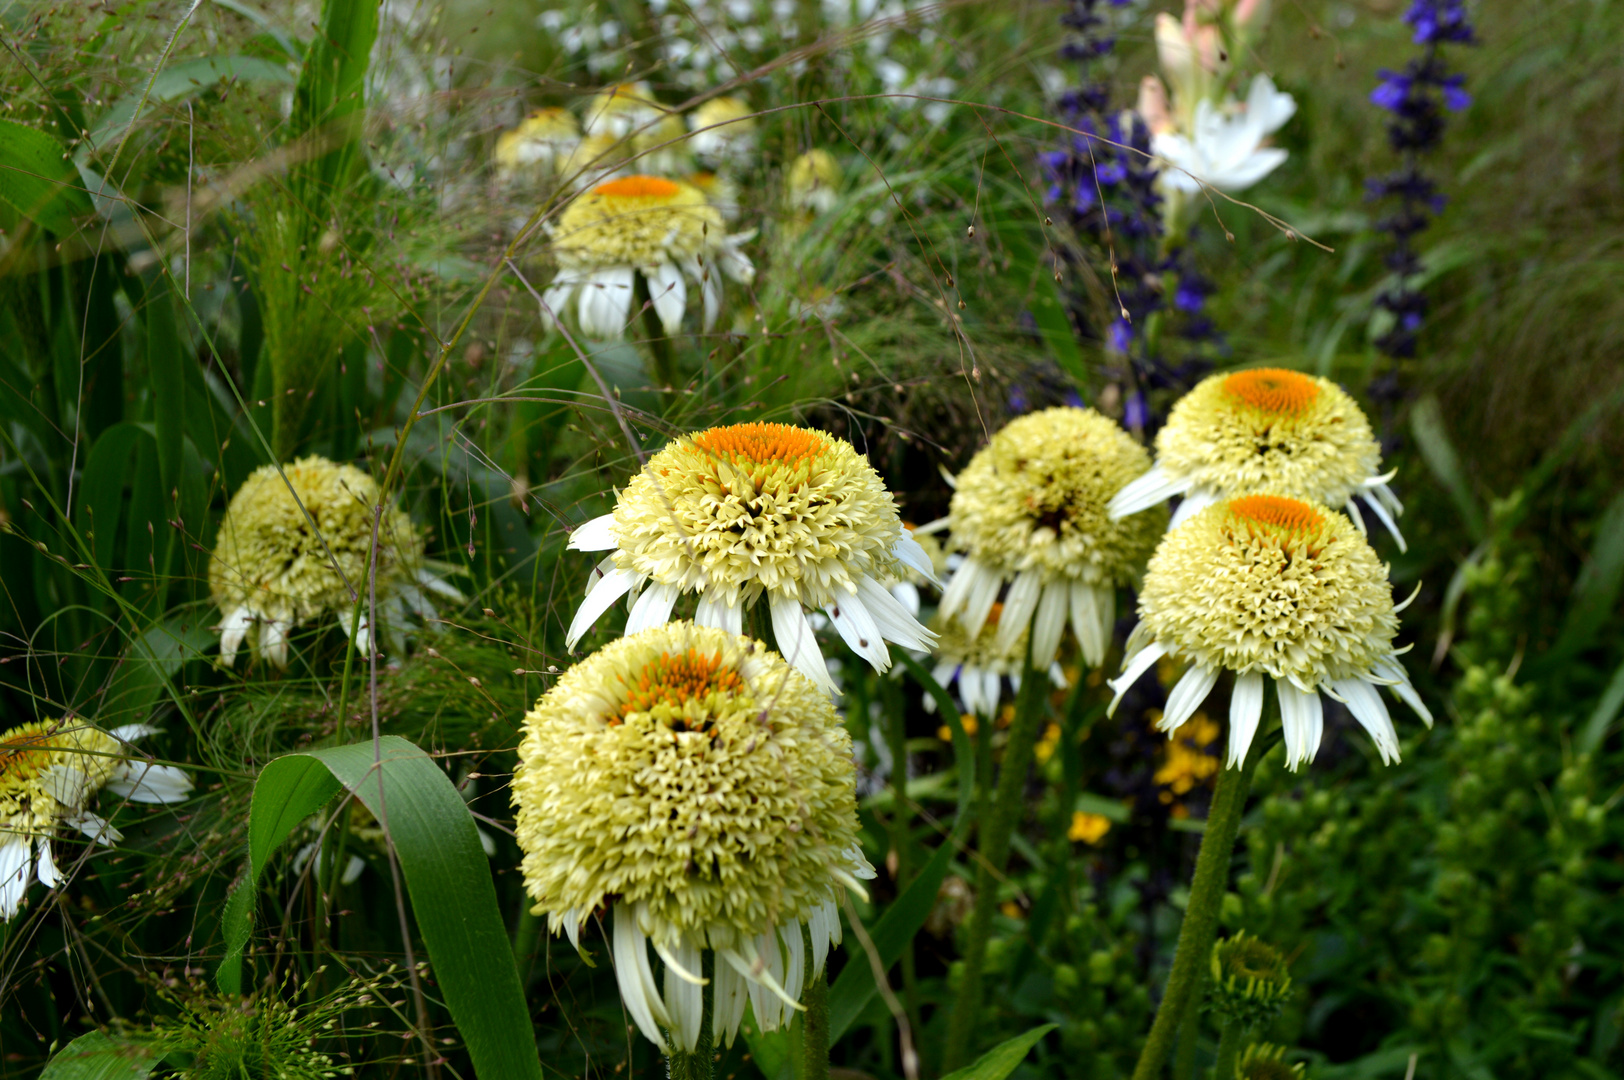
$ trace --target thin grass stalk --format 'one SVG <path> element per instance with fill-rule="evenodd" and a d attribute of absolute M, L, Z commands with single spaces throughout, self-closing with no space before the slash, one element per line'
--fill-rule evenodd
<path fill-rule="evenodd" d="M 947 1073 L 964 1066 L 969 1056 L 972 1037 L 979 1027 L 983 974 L 993 918 L 997 908 L 997 891 L 1007 860 L 1011 837 L 1020 816 L 1025 780 L 1034 755 L 1035 746 L 1046 715 L 1047 672 L 1034 670 L 1029 636 L 1021 686 L 997 784 L 989 810 L 982 819 L 977 866 L 975 902 L 964 959 L 963 980 L 954 1005 L 941 1069 Z M 993 725 L 990 719 L 980 737 L 990 746 Z"/>
<path fill-rule="evenodd" d="M 1255 747 L 1238 768 L 1221 769 L 1207 821 L 1169 978 L 1151 1030 L 1132 1075 L 1134 1080 L 1155 1080 L 1161 1076 L 1187 1012 L 1196 998 L 1211 952 L 1222 902 L 1228 883 L 1231 855 L 1253 775 L 1263 751 Z M 1267 731 L 1277 716 L 1278 706 L 1274 695 L 1266 695 L 1259 732 Z"/>

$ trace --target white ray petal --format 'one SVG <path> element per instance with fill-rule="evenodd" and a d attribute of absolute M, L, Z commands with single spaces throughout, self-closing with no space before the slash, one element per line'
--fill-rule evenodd
<path fill-rule="evenodd" d="M 1206 490 L 1191 490 L 1182 499 L 1179 506 L 1170 519 L 1169 530 L 1178 527 L 1195 515 L 1219 501 L 1219 496 L 1214 492 Z"/>
<path fill-rule="evenodd" d="M 851 650 L 871 665 L 877 673 L 882 673 L 892 665 L 879 628 L 863 602 L 857 595 L 846 595 L 824 609 L 835 628 Z"/>
<path fill-rule="evenodd" d="M 984 669 L 979 672 L 980 694 L 983 716 L 990 718 L 996 717 L 1001 695 L 1001 679 L 998 673 L 990 669 Z"/>
<path fill-rule="evenodd" d="M 1106 642 L 1100 632 L 1100 621 L 1097 610 L 1097 591 L 1094 586 L 1074 580 L 1069 587 L 1069 597 L 1073 630 L 1085 663 L 1092 667 L 1099 667 L 1103 662 L 1106 649 Z"/>
<path fill-rule="evenodd" d="M 288 633 L 292 625 L 284 620 L 268 619 L 261 624 L 259 639 L 259 651 L 264 658 L 279 669 L 287 668 L 289 646 Z"/>
<path fill-rule="evenodd" d="M 927 651 L 935 646 L 937 635 L 922 625 L 894 594 L 865 575 L 858 580 L 858 594 L 878 628 L 882 637 L 906 648 Z"/>
<path fill-rule="evenodd" d="M 1152 507 L 1188 490 L 1190 481 L 1177 481 L 1170 479 L 1160 465 L 1155 465 L 1146 473 L 1127 484 L 1113 497 L 1108 505 L 1108 512 L 1112 520 L 1117 520 Z"/>
<path fill-rule="evenodd" d="M 572 621 L 566 637 L 566 647 L 572 650 L 581 637 L 592 627 L 599 617 L 641 580 L 641 576 L 636 571 L 617 568 L 604 576 L 583 601 Z"/>
<path fill-rule="evenodd" d="M 144 723 L 136 723 L 117 727 L 110 730 L 109 734 L 120 741 L 128 743 L 133 742 L 144 737 L 159 733 L 162 729 L 158 726 Z"/>
<path fill-rule="evenodd" d="M 1395 540 L 1401 552 L 1407 552 L 1407 545 L 1397 526 L 1394 518 L 1378 498 L 1367 496 L 1365 502 L 1383 523 Z"/>
<path fill-rule="evenodd" d="M 105 790 L 118 797 L 142 804 L 169 804 L 184 801 L 193 789 L 193 783 L 187 773 L 176 767 L 136 762 L 126 762 L 121 773 L 117 772 L 106 783 Z"/>
<path fill-rule="evenodd" d="M 697 1047 L 703 1016 L 704 981 L 696 973 L 702 970 L 701 951 L 692 941 L 684 938 L 674 950 L 667 950 L 656 944 L 656 949 L 666 963 L 664 983 L 666 1004 L 671 1016 L 671 1029 L 674 1040 L 681 1049 L 691 1052 Z"/>
<path fill-rule="evenodd" d="M 719 589 L 701 591 L 694 619 L 696 625 L 712 627 L 736 634 L 743 633 L 743 604 L 730 605 L 727 601 L 725 593 Z"/>
<path fill-rule="evenodd" d="M 614 514 L 612 512 L 592 519 L 576 527 L 571 533 L 566 547 L 570 550 L 585 551 L 603 551 L 616 549 L 617 543 L 613 530 Z"/>
<path fill-rule="evenodd" d="M 839 691 L 829 674 L 812 629 L 798 600 L 779 594 L 773 594 L 770 599 L 769 610 L 777 644 L 784 658 L 832 696 L 838 696 Z"/>
<path fill-rule="evenodd" d="M 1323 706 L 1318 692 L 1304 692 L 1287 680 L 1276 678 L 1275 683 L 1280 708 L 1287 754 L 1287 767 L 1294 771 L 1306 762 L 1311 762 L 1318 749 L 1323 730 Z"/>
<path fill-rule="evenodd" d="M 1127 662 L 1118 678 L 1107 683 L 1114 690 L 1114 696 L 1106 715 L 1112 716 L 1129 687 L 1167 653 L 1167 647 L 1159 642 L 1153 642 L 1136 654 Z"/>
<path fill-rule="evenodd" d="M 920 573 L 928 582 L 940 588 L 942 583 L 937 579 L 934 566 L 925 550 L 905 528 L 893 551 L 899 561 Z"/>
<path fill-rule="evenodd" d="M 670 619 L 671 612 L 680 593 L 680 586 L 655 582 L 645 589 L 632 606 L 625 628 L 626 637 L 646 630 L 665 625 Z"/>
<path fill-rule="evenodd" d="M 1067 619 L 1070 585 L 1064 580 L 1054 580 L 1047 584 L 1042 593 L 1032 625 L 1032 664 L 1035 669 L 1042 670 L 1056 658 Z"/>
<path fill-rule="evenodd" d="M 1256 732 L 1261 717 L 1264 689 L 1263 677 L 1259 672 L 1236 676 L 1230 702 L 1230 724 L 1227 768 L 1240 768 L 1244 762 Z"/>
<path fill-rule="evenodd" d="M 582 920 L 575 909 L 569 909 L 563 913 L 563 928 L 569 941 L 576 952 L 580 952 L 579 934 Z"/>
<path fill-rule="evenodd" d="M 440 577 L 426 569 L 419 569 L 414 576 L 419 586 L 444 598 L 460 603 L 466 599 L 460 590 L 451 585 Z"/>
<path fill-rule="evenodd" d="M 729 1048 L 733 1044 L 748 1000 L 747 985 L 744 979 L 731 963 L 724 961 L 716 964 L 713 982 L 713 1020 L 712 1027 L 713 1039 L 717 1042 L 724 1042 Z"/>
<path fill-rule="evenodd" d="M 239 607 L 224 618 L 220 626 L 221 637 L 220 646 L 221 661 L 228 667 L 233 665 L 236 653 L 241 646 L 254 621 L 251 612 L 245 607 Z"/>
<path fill-rule="evenodd" d="M 1343 509 L 1361 533 L 1368 536 L 1368 529 L 1365 521 L 1358 507 L 1358 499 L 1350 496 L 1344 505 Z"/>
<path fill-rule="evenodd" d="M 797 921 L 792 921 L 779 927 L 778 932 L 786 951 L 787 961 L 783 983 L 786 995 L 792 999 L 799 999 L 804 986 L 806 953 L 801 924 Z"/>
<path fill-rule="evenodd" d="M 1206 699 L 1215 684 L 1219 673 L 1217 667 L 1207 668 L 1198 664 L 1191 667 L 1180 679 L 1168 696 L 1163 715 L 1157 726 L 1161 730 L 1171 733 L 1188 720 Z"/>
<path fill-rule="evenodd" d="M 1374 665 L 1376 674 L 1388 677 L 1391 681 L 1388 685 L 1389 690 L 1406 703 L 1415 712 L 1420 716 L 1429 728 L 1433 726 L 1433 716 L 1414 688 L 1406 670 L 1395 660 L 1384 658 Z"/>
<path fill-rule="evenodd" d="M 54 861 L 49 838 L 42 838 L 38 845 L 38 856 L 36 874 L 38 880 L 49 888 L 55 889 L 63 879 Z"/>
<path fill-rule="evenodd" d="M 894 584 L 886 591 L 916 620 L 922 605 L 921 597 L 917 586 L 911 582 L 901 581 Z"/>
<path fill-rule="evenodd" d="M 630 320 L 630 311 L 633 292 L 633 270 L 628 267 L 614 267 L 595 271 L 583 284 L 580 291 L 579 312 L 582 329 L 588 336 L 601 339 L 619 339 Z"/>
<path fill-rule="evenodd" d="M 33 867 L 32 854 L 33 843 L 30 839 L 18 836 L 13 836 L 0 843 L 0 920 L 8 920 L 15 916 L 26 893 Z"/>
<path fill-rule="evenodd" d="M 656 1019 L 656 1014 L 669 1020 L 662 1002 L 655 1008 L 660 996 L 652 991 L 652 978 L 648 971 L 645 936 L 637 925 L 635 914 L 622 904 L 616 904 L 612 913 L 612 941 L 615 973 L 627 1010 L 643 1034 L 664 1053 L 668 1047 Z"/>
<path fill-rule="evenodd" d="M 1400 761 L 1400 749 L 1397 735 L 1388 710 L 1374 686 L 1358 677 L 1332 681 L 1332 685 L 1355 718 L 1371 736 L 1385 765 Z"/>
<path fill-rule="evenodd" d="M 995 636 L 995 648 L 1006 653 L 1013 649 L 1022 634 L 1028 630 L 1043 589 L 1043 581 L 1040 572 L 1031 569 L 1020 573 L 1016 576 L 1007 593 Z"/>
<path fill-rule="evenodd" d="M 666 262 L 645 268 L 643 272 L 647 282 L 651 301 L 667 336 L 680 332 L 686 305 L 686 287 L 681 270 L 674 263 Z"/>

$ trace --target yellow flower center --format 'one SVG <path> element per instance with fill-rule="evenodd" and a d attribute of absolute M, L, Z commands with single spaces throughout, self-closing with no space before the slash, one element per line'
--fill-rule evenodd
<path fill-rule="evenodd" d="M 8 733 L 4 739 L 0 739 L 0 786 L 28 781 L 42 774 L 51 764 L 51 752 L 56 744 L 54 737 L 42 723 L 31 723 Z"/>
<path fill-rule="evenodd" d="M 629 692 L 616 717 L 607 721 L 613 726 L 633 714 L 649 712 L 664 704 L 680 724 L 684 705 L 692 701 L 706 706 L 718 695 L 734 696 L 744 693 L 744 680 L 738 671 L 725 665 L 720 651 L 707 657 L 695 648 L 674 656 L 668 652 L 647 663 L 633 681 L 623 680 Z"/>
<path fill-rule="evenodd" d="M 746 423 L 709 429 L 692 437 L 694 447 L 736 465 L 792 464 L 817 458 L 828 447 L 828 439 L 822 433 L 788 425 L 768 423 Z"/>
<path fill-rule="evenodd" d="M 1295 416 L 1302 414 L 1320 395 L 1320 387 L 1313 379 L 1293 371 L 1275 368 L 1263 368 L 1234 373 L 1225 378 L 1223 387 L 1228 396 L 1237 401 L 1266 413 Z"/>

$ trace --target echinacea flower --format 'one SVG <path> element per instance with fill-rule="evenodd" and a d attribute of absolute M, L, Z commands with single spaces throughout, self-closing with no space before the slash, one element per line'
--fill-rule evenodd
<path fill-rule="evenodd" d="M 958 619 L 966 635 L 978 636 L 1004 584 L 1010 583 L 995 641 L 1004 652 L 1031 626 L 1033 666 L 1042 671 L 1054 659 L 1069 615 L 1085 662 L 1095 667 L 1103 662 L 1114 619 L 1116 588 L 1130 581 L 1160 534 L 1164 519 L 1157 513 L 1117 520 L 1107 516 L 1106 505 L 1119 490 L 1149 465 L 1148 453 L 1115 423 L 1088 408 L 1056 407 L 1020 417 L 995 434 L 958 477 L 947 520 L 950 548 L 966 555 L 944 592 L 938 615 Z"/>
<path fill-rule="evenodd" d="M 1208 1006 L 1228 1024 L 1238 1024 L 1247 1029 L 1265 1026 L 1277 1016 L 1292 993 L 1292 983 L 1285 958 L 1272 945 L 1242 931 L 1214 944 L 1210 964 L 1211 978 L 1208 984 Z"/>
<path fill-rule="evenodd" d="M 579 948 L 579 928 L 598 910 L 609 907 L 615 972 L 626 1008 L 643 1034 L 665 1052 L 695 1050 L 709 995 L 713 1035 L 732 1045 L 747 999 L 762 1030 L 772 1031 L 792 1017 L 804 980 L 819 972 L 841 933 L 836 903 L 842 888 L 864 895 L 859 879 L 875 876 L 859 847 L 852 742 L 823 690 L 757 641 L 719 629 L 679 621 L 619 639 L 567 671 L 527 715 L 512 789 L 525 886 L 535 908 Z M 666 969 L 657 982 L 650 944 Z M 705 978 L 704 950 L 715 954 L 710 977 Z M 802 925 L 810 931 L 811 957 L 803 944 Z"/>
<path fill-rule="evenodd" d="M 1201 191 L 1204 185 L 1235 193 L 1256 184 L 1287 159 L 1286 150 L 1265 146 L 1264 141 L 1287 122 L 1297 109 L 1292 95 L 1278 91 L 1267 75 L 1255 76 L 1244 105 L 1232 101 L 1220 106 L 1205 98 L 1196 103 L 1189 133 L 1165 131 L 1152 136 L 1152 151 L 1169 165 L 1161 172 L 1161 182 L 1170 189 L 1192 194 Z"/>
<path fill-rule="evenodd" d="M 194 785 L 182 770 L 130 757 L 123 744 L 158 730 L 145 724 L 127 725 L 106 733 L 81 720 L 63 719 L 29 723 L 0 734 L 0 921 L 15 916 L 33 879 L 53 889 L 64 880 L 52 852 L 51 841 L 59 827 L 67 825 L 106 847 L 122 839 L 121 834 L 101 816 L 86 808 L 90 798 L 101 790 L 136 803 L 163 804 L 184 801 Z"/>
<path fill-rule="evenodd" d="M 519 125 L 498 137 L 494 153 L 500 176 L 510 178 L 527 171 L 545 178 L 559 172 L 581 141 L 581 133 L 573 114 L 563 108 L 547 107 L 533 110 Z"/>
<path fill-rule="evenodd" d="M 830 693 L 835 690 L 804 609 L 822 609 L 850 648 L 880 672 L 891 665 L 885 641 L 927 651 L 935 639 L 884 586 L 907 566 L 934 582 L 930 558 L 900 522 L 893 499 L 875 469 L 848 442 L 822 432 L 782 424 L 749 423 L 709 429 L 677 440 L 654 455 L 621 493 L 614 510 L 575 529 L 568 544 L 572 550 L 613 552 L 595 569 L 584 600 L 569 628 L 566 642 L 571 648 L 610 606 L 629 592 L 639 591 L 624 632 L 629 635 L 667 622 L 679 595 L 699 593 L 695 622 L 739 633 L 743 628 L 744 609 L 765 596 L 778 646 L 790 662 Z"/>
<path fill-rule="evenodd" d="M 1246 1047 L 1238 1060 L 1235 1074 L 1236 1080 L 1303 1080 L 1305 1068 L 1303 1063 L 1287 1064 L 1285 1060 L 1286 1049 L 1281 1046 L 1264 1043 L 1255 1043 Z"/>
<path fill-rule="evenodd" d="M 838 203 L 843 172 L 838 160 L 826 150 L 814 148 L 796 158 L 789 169 L 786 186 L 787 201 L 793 210 L 806 214 L 823 214 L 833 210 Z"/>
<path fill-rule="evenodd" d="M 1112 713 L 1128 687 L 1166 655 L 1189 667 L 1170 693 L 1158 727 L 1171 733 L 1196 713 L 1224 670 L 1234 674 L 1229 720 L 1228 763 L 1242 763 L 1260 722 L 1266 678 L 1274 682 L 1284 733 L 1288 769 L 1314 758 L 1323 733 L 1322 692 L 1343 703 L 1371 736 L 1385 764 L 1399 759 L 1398 737 L 1377 687 L 1386 686 L 1430 725 L 1432 717 L 1414 689 L 1393 645 L 1399 622 L 1385 566 L 1348 519 L 1325 507 L 1271 494 L 1254 494 L 1217 502 L 1168 533 L 1149 562 L 1139 599 L 1139 624 L 1130 636 L 1122 674 L 1113 682 Z"/>
<path fill-rule="evenodd" d="M 1282 369 L 1263 368 L 1207 377 L 1174 405 L 1156 440 L 1156 466 L 1126 486 L 1110 503 L 1113 518 L 1127 517 L 1178 494 L 1184 500 L 1171 521 L 1174 528 L 1216 500 L 1261 490 L 1345 510 L 1363 532 L 1365 524 L 1354 498 L 1362 498 L 1405 550 L 1395 519 L 1403 507 L 1386 483 L 1392 475 L 1378 475 L 1381 451 L 1363 412 L 1346 392 L 1329 380 Z"/>
<path fill-rule="evenodd" d="M 554 319 L 579 291 L 578 313 L 582 330 L 592 338 L 619 338 L 631 317 L 635 275 L 640 274 L 646 282 L 653 307 L 668 335 L 679 331 L 687 302 L 686 274 L 702 292 L 705 330 L 714 325 L 722 303 L 722 275 L 747 284 L 753 277 L 754 267 L 738 247 L 751 235 L 728 236 L 721 213 L 693 186 L 658 177 L 637 175 L 607 181 L 576 197 L 565 209 L 553 230 L 553 247 L 561 269 L 542 297 L 546 316 Z"/>
<path fill-rule="evenodd" d="M 623 139 L 648 126 L 658 123 L 668 112 L 655 99 L 648 83 L 639 81 L 609 86 L 593 97 L 583 114 L 582 129 L 587 136 L 604 135 L 617 139 Z"/>
<path fill-rule="evenodd" d="M 366 596 L 378 487 L 368 473 L 313 454 L 283 467 L 263 466 L 250 475 L 232 499 L 221 523 L 210 562 L 210 591 L 223 617 L 220 625 L 222 661 L 230 666 L 244 640 L 252 638 L 257 655 L 280 668 L 288 664 L 288 636 L 295 627 L 333 615 L 347 635 L 356 595 Z M 398 652 L 400 632 L 410 614 L 429 621 L 437 616 L 425 593 L 434 592 L 459 603 L 463 596 L 438 575 L 453 568 L 427 562 L 423 556 L 423 539 L 405 512 L 390 506 L 378 520 L 377 591 L 378 621 Z M 372 644 L 369 606 L 363 602 L 356 643 L 364 654 Z"/>
<path fill-rule="evenodd" d="M 592 135 L 582 138 L 560 166 L 561 181 L 568 190 L 578 192 L 587 190 L 615 178 L 632 174 L 631 151 L 621 140 L 609 135 Z"/>
<path fill-rule="evenodd" d="M 689 116 L 689 125 L 693 133 L 688 143 L 694 156 L 708 165 L 718 168 L 738 168 L 746 164 L 756 151 L 757 137 L 753 111 L 747 101 L 733 96 L 720 96 L 704 102 Z"/>
<path fill-rule="evenodd" d="M 966 712 L 990 718 L 997 714 L 1004 680 L 1008 679 L 1017 694 L 1021 686 L 1029 631 L 1024 629 L 1004 647 L 999 646 L 999 629 L 1002 605 L 995 603 L 979 633 L 973 639 L 967 635 L 958 620 L 940 617 L 933 626 L 939 637 L 934 653 L 937 663 L 931 675 L 944 690 L 957 683 L 960 699 Z M 1058 689 L 1068 684 L 1058 661 L 1048 664 L 1047 675 Z M 927 714 L 936 710 L 936 700 L 927 693 L 922 701 Z"/>

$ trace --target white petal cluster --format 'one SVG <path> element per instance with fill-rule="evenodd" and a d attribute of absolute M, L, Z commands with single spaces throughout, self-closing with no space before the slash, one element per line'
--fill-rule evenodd
<path fill-rule="evenodd" d="M 554 932 L 564 930 L 577 945 L 580 927 L 601 905 L 612 905 L 612 956 L 622 996 L 638 1027 L 655 1045 L 692 1050 L 698 1041 L 706 991 L 713 996 L 713 1034 L 731 1044 L 748 1000 L 763 1030 L 772 1030 L 791 1017 L 807 975 L 821 970 L 830 946 L 841 939 L 836 902 L 841 888 L 863 893 L 859 880 L 874 874 L 858 848 L 854 766 L 850 739 L 823 690 L 759 643 L 723 630 L 679 621 L 619 639 L 566 672 L 528 715 L 512 788 L 526 888 Z M 703 951 L 715 953 L 711 978 L 704 977 Z M 657 981 L 650 946 L 666 968 Z"/>
<path fill-rule="evenodd" d="M 1153 134 L 1151 147 L 1154 154 L 1165 162 L 1160 178 L 1162 184 L 1176 191 L 1198 193 L 1205 184 L 1226 192 L 1239 192 L 1257 183 L 1286 160 L 1287 151 L 1263 143 L 1293 116 L 1297 107 L 1291 95 L 1277 90 L 1269 76 L 1260 73 L 1253 79 L 1245 105 L 1232 101 L 1220 106 L 1205 97 L 1196 104 L 1191 132 L 1164 131 Z"/>
<path fill-rule="evenodd" d="M 821 609 L 849 647 L 880 672 L 890 668 L 888 641 L 917 650 L 929 650 L 935 638 L 884 584 L 901 577 L 904 565 L 935 581 L 930 558 L 902 525 L 892 498 L 878 474 L 849 443 L 821 432 L 780 424 L 752 423 L 710 429 L 680 439 L 654 455 L 621 494 L 614 511 L 575 529 L 568 546 L 576 550 L 613 552 L 598 566 L 566 638 L 571 647 L 620 597 L 636 592 L 625 632 L 629 635 L 667 622 L 680 595 L 697 592 L 696 623 L 737 633 L 743 630 L 745 608 L 766 597 L 777 645 L 795 666 L 832 694 L 835 690 L 805 609 Z"/>
<path fill-rule="evenodd" d="M 937 661 L 932 676 L 941 687 L 948 690 L 956 683 L 960 700 L 967 712 L 990 719 L 996 716 L 1002 695 L 1003 682 L 1007 679 L 1016 693 L 1020 691 L 1030 631 L 1022 630 L 1005 649 L 999 646 L 1002 604 L 995 604 L 980 632 L 973 639 L 967 636 L 958 622 L 952 619 L 939 619 L 934 626 L 940 638 L 934 654 Z M 1068 685 L 1059 661 L 1048 664 L 1047 674 L 1054 686 L 1061 689 Z M 926 712 L 935 712 L 936 700 L 927 693 L 922 700 Z"/>
<path fill-rule="evenodd" d="M 1385 567 L 1349 520 L 1326 507 L 1268 494 L 1246 495 L 1209 506 L 1169 533 L 1149 562 L 1139 600 L 1140 622 L 1131 636 L 1122 674 L 1113 682 L 1113 712 L 1128 687 L 1166 656 L 1189 667 L 1170 693 L 1159 726 L 1171 732 L 1189 719 L 1206 699 L 1224 670 L 1235 676 L 1230 715 L 1229 764 L 1243 761 L 1260 722 L 1266 678 L 1273 680 L 1280 708 L 1290 769 L 1314 758 L 1323 735 L 1322 693 L 1343 702 L 1371 736 L 1384 762 L 1399 760 L 1398 737 L 1376 687 L 1387 686 L 1430 725 L 1431 717 L 1398 661 L 1394 644 L 1398 622 Z"/>

